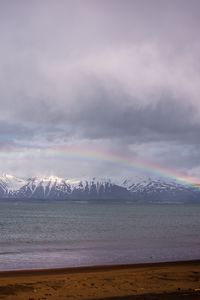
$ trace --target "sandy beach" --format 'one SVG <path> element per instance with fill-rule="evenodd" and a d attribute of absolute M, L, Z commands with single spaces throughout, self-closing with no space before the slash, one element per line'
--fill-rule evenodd
<path fill-rule="evenodd" d="M 65 299 L 158 299 L 170 300 L 177 299 L 200 299 L 200 261 L 190 261 L 186 262 L 161 263 L 149 264 L 126 265 L 116 266 L 107 266 L 60 269 L 38 270 L 14 271 L 0 272 L 0 299 L 26 300 Z"/>

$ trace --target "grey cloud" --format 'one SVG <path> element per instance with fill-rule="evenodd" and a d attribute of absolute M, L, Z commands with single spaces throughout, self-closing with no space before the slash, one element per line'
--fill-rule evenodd
<path fill-rule="evenodd" d="M 2 109 L 7 113 L 8 117 L 18 122 L 23 121 L 34 126 L 40 124 L 42 131 L 51 131 L 52 127 L 59 128 L 67 134 L 77 134 L 81 136 L 93 138 L 139 136 L 143 139 L 160 138 L 165 139 L 176 138 L 175 133 L 179 132 L 181 140 L 184 130 L 186 140 L 196 136 L 199 124 L 198 118 L 200 111 L 198 100 L 200 95 L 198 74 L 192 65 L 185 64 L 186 72 L 179 64 L 173 71 L 173 75 L 165 62 L 160 65 L 160 59 L 154 48 L 148 48 L 138 54 L 138 49 L 132 52 L 132 56 L 126 61 L 125 68 L 122 59 L 126 58 L 123 52 L 114 57 L 114 61 L 102 66 L 105 57 L 101 55 L 101 61 L 96 63 L 93 58 L 77 64 L 75 62 L 69 70 L 66 60 L 60 70 L 57 64 L 55 70 L 50 62 L 50 68 L 45 69 L 45 73 L 50 72 L 50 76 L 41 76 L 41 70 L 35 69 L 40 75 L 36 82 L 26 84 L 26 77 L 32 69 L 31 67 L 28 74 L 24 73 L 16 87 L 22 91 L 18 94 L 15 88 L 10 87 L 6 101 L 1 102 Z M 192 66 L 192 71 L 188 74 L 188 68 Z M 145 63 L 150 64 L 147 70 Z M 190 78 L 196 80 L 188 82 Z M 154 62 L 151 66 L 151 57 Z M 135 66 L 139 69 L 132 70 Z M 122 72 L 116 74 L 117 70 Z M 137 55 L 135 60 L 134 54 Z"/>
<path fill-rule="evenodd" d="M 162 102 L 158 102 L 154 105 L 148 105 L 142 108 L 136 106 L 126 105 L 127 95 L 123 95 L 114 97 L 114 95 L 110 96 L 109 94 L 98 91 L 98 95 L 87 105 L 84 104 L 80 109 L 78 114 L 70 116 L 71 119 L 66 118 L 66 122 L 70 120 L 75 128 L 87 138 L 108 138 L 106 139 L 117 138 L 131 142 L 172 141 L 188 144 L 199 144 L 200 122 L 197 122 L 195 107 L 180 100 L 174 99 L 170 96 L 163 96 Z"/>
<path fill-rule="evenodd" d="M 27 126 L 20 124 L 12 122 L 12 120 L 8 121 L 2 121 L 1 119 L 0 124 L 0 135 L 1 139 L 6 140 L 10 140 L 18 138 L 24 138 L 29 137 L 29 136 L 34 134 L 34 132 L 32 130 L 32 128 L 28 128 Z"/>
<path fill-rule="evenodd" d="M 139 152 L 138 145 L 149 145 L 146 155 L 162 163 L 173 164 L 176 160 L 178 167 L 194 167 L 195 163 L 199 164 L 198 155 L 200 124 L 200 41 L 199 37 L 200 13 L 200 2 L 196 0 L 176 0 L 172 1 L 156 0 L 121 0 L 51 1 L 33 1 L 17 0 L 15 1 L 0 1 L 0 35 L 1 39 L 0 58 L 0 137 L 2 142 L 23 143 L 29 147 L 46 146 L 56 144 L 81 143 L 86 140 L 89 146 L 94 141 L 107 147 L 116 147 L 125 152 L 132 151 Z M 108 172 L 107 166 L 90 166 L 83 164 L 81 171 L 84 175 L 84 169 L 96 170 Z M 51 168 L 60 170 L 63 163 L 59 163 L 60 157 L 56 157 Z M 44 170 L 49 170 L 45 158 L 36 156 Z M 8 169 L 15 169 L 14 157 L 8 164 Z M 27 156 L 23 152 L 24 165 L 29 165 Z M 74 162 L 74 174 L 79 165 Z M 161 143 L 168 146 L 164 152 Z M 178 153 L 182 150 L 183 155 L 179 157 Z"/>

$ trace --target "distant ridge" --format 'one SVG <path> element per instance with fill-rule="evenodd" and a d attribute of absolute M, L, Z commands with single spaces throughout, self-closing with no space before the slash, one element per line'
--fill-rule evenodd
<path fill-rule="evenodd" d="M 116 181 L 116 182 L 110 179 L 99 179 L 95 178 L 89 179 L 67 179 L 54 176 L 46 177 L 36 177 L 25 179 L 18 178 L 12 175 L 4 174 L 0 177 L 0 199 L 16 199 L 46 199 L 79 200 L 116 200 L 142 202 L 187 202 L 191 201 L 200 202 L 200 189 L 190 186 L 183 185 L 174 180 L 163 178 L 140 177 L 131 179 L 124 179 Z"/>

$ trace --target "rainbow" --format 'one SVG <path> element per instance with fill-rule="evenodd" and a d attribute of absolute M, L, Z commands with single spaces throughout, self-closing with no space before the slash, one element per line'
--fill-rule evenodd
<path fill-rule="evenodd" d="M 111 151 L 105 151 L 101 149 L 97 149 L 81 147 L 67 146 L 53 146 L 47 149 L 53 154 L 51 155 L 58 154 L 74 158 L 99 161 L 124 165 L 129 168 L 131 168 L 137 171 L 141 172 L 154 174 L 158 176 L 174 179 L 185 185 L 192 185 L 193 187 L 200 188 L 200 179 L 196 177 L 190 176 L 185 175 L 173 169 L 161 166 L 161 165 L 147 161 L 141 160 L 136 157 L 132 155 L 124 155 Z"/>

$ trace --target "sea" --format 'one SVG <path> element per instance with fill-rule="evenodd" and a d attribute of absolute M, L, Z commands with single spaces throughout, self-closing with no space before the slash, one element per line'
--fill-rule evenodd
<path fill-rule="evenodd" d="M 4 201 L 0 200 L 0 271 L 11 270 L 74 267 L 99 265 L 145 263 L 200 259 L 200 204 L 139 204 L 128 202 L 104 202 L 100 201 L 92 202 L 64 201 L 8 200 Z"/>

